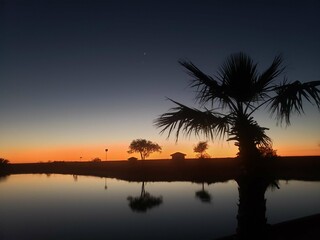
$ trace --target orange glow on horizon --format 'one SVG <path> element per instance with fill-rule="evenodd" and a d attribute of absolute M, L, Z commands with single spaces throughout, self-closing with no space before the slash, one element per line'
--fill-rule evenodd
<path fill-rule="evenodd" d="M 278 151 L 276 147 L 275 149 L 277 150 L 277 154 L 280 156 L 320 156 L 320 148 L 307 148 L 299 146 L 284 146 L 281 148 L 278 149 Z"/>
<path fill-rule="evenodd" d="M 95 158 L 99 158 L 104 161 L 106 160 L 125 160 L 132 156 L 136 157 L 140 160 L 140 154 L 138 153 L 131 154 L 127 153 L 128 149 L 128 143 L 115 143 L 107 146 L 103 145 L 90 145 L 62 147 L 44 148 L 28 148 L 24 149 L 20 148 L 5 152 L 3 156 L 12 163 L 44 162 L 55 161 L 89 161 Z M 157 152 L 149 155 L 148 159 L 170 159 L 173 152 L 181 152 L 185 153 L 187 158 L 195 158 L 197 154 L 193 152 L 194 143 L 188 143 L 170 144 L 166 143 L 158 145 L 162 146 L 163 151 L 160 153 Z M 208 149 L 207 153 L 212 157 L 231 157 L 235 156 L 237 152 L 235 148 L 223 147 L 218 148 L 213 146 Z M 109 149 L 106 154 L 105 149 Z"/>
<path fill-rule="evenodd" d="M 48 148 L 39 148 L 17 149 L 5 152 L 1 157 L 8 159 L 12 163 L 44 162 L 55 161 L 89 161 L 97 157 L 104 161 L 106 160 L 125 160 L 132 156 L 136 157 L 140 159 L 139 153 L 129 154 L 127 153 L 128 147 L 128 143 L 114 143 L 107 147 L 105 145 L 77 146 Z M 164 150 L 160 153 L 152 153 L 148 159 L 171 159 L 170 155 L 175 152 L 182 152 L 186 154 L 186 158 L 195 158 L 197 154 L 193 152 L 194 144 L 189 142 L 174 144 L 170 144 L 166 143 L 160 144 Z M 273 146 L 279 156 L 320 156 L 320 147 L 308 148 L 304 146 L 295 146 L 291 145 L 287 146 Z M 232 145 L 222 146 L 211 146 L 210 143 L 207 152 L 211 157 L 235 157 L 238 149 Z M 106 147 L 108 149 L 107 154 L 105 151 Z"/>

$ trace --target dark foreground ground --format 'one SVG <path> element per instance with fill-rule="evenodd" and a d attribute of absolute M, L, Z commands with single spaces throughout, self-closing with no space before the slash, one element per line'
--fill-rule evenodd
<path fill-rule="evenodd" d="M 276 240 L 320 240 L 320 214 L 316 214 L 314 215 L 305 217 L 284 222 L 276 224 L 270 226 L 269 235 L 269 239 Z M 224 237 L 214 240 L 232 240 L 236 239 L 236 235 Z"/>

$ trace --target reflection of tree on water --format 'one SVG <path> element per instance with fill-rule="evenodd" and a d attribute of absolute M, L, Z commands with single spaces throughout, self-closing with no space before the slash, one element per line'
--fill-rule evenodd
<path fill-rule="evenodd" d="M 158 197 L 155 197 L 151 195 L 147 192 L 145 190 L 145 182 L 142 182 L 142 185 L 141 192 L 140 196 L 136 197 L 129 196 L 127 199 L 129 201 L 129 205 L 132 210 L 138 212 L 145 212 L 150 209 L 154 207 L 158 206 L 163 203 L 162 198 L 162 196 Z"/>
<path fill-rule="evenodd" d="M 73 173 L 73 178 L 76 183 L 78 180 L 78 175 L 74 174 Z"/>
<path fill-rule="evenodd" d="M 237 179 L 239 195 L 238 212 L 237 218 L 238 222 L 237 231 L 237 239 L 268 239 L 268 228 L 266 214 L 266 204 L 265 193 L 268 187 L 275 187 L 279 188 L 276 182 L 269 178 L 256 174 L 250 175 L 242 175 Z"/>
<path fill-rule="evenodd" d="M 104 189 L 107 190 L 108 189 L 107 184 L 107 178 L 105 178 L 105 182 Z M 107 150 L 107 149 L 106 148 L 106 150 Z"/>
<path fill-rule="evenodd" d="M 0 173 L 0 182 L 5 181 L 7 180 L 8 176 L 9 175 L 7 175 Z"/>
<path fill-rule="evenodd" d="M 204 182 L 202 182 L 202 188 L 201 190 L 196 192 L 195 195 L 198 198 L 203 202 L 206 203 L 210 203 L 211 201 L 211 195 L 205 190 L 204 189 Z"/>

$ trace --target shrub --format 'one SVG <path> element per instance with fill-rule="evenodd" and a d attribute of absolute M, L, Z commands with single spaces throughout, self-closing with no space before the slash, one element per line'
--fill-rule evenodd
<path fill-rule="evenodd" d="M 91 160 L 91 161 L 95 163 L 99 163 L 103 161 L 99 158 L 97 157 Z"/>
<path fill-rule="evenodd" d="M 0 158 L 0 168 L 6 167 L 9 163 L 9 160 L 2 158 Z"/>

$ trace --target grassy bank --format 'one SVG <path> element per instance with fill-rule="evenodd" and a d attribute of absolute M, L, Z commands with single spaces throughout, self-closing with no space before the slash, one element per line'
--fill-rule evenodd
<path fill-rule="evenodd" d="M 89 162 L 63 162 L 41 163 L 9 164 L 5 169 L 0 170 L 5 174 L 33 174 L 31 173 L 60 174 L 87 175 L 114 178 L 131 181 L 177 181 L 210 182 L 225 181 L 236 178 L 241 174 L 243 170 L 240 165 L 238 159 L 232 158 L 214 158 L 205 160 L 193 159 L 189 159 L 178 162 L 170 160 L 159 160 L 139 161 L 132 163 L 125 161 Z M 281 157 L 274 161 L 266 164 L 267 171 L 278 179 L 283 179 L 287 180 L 291 179 L 304 180 L 320 180 L 320 156 L 312 157 Z"/>

